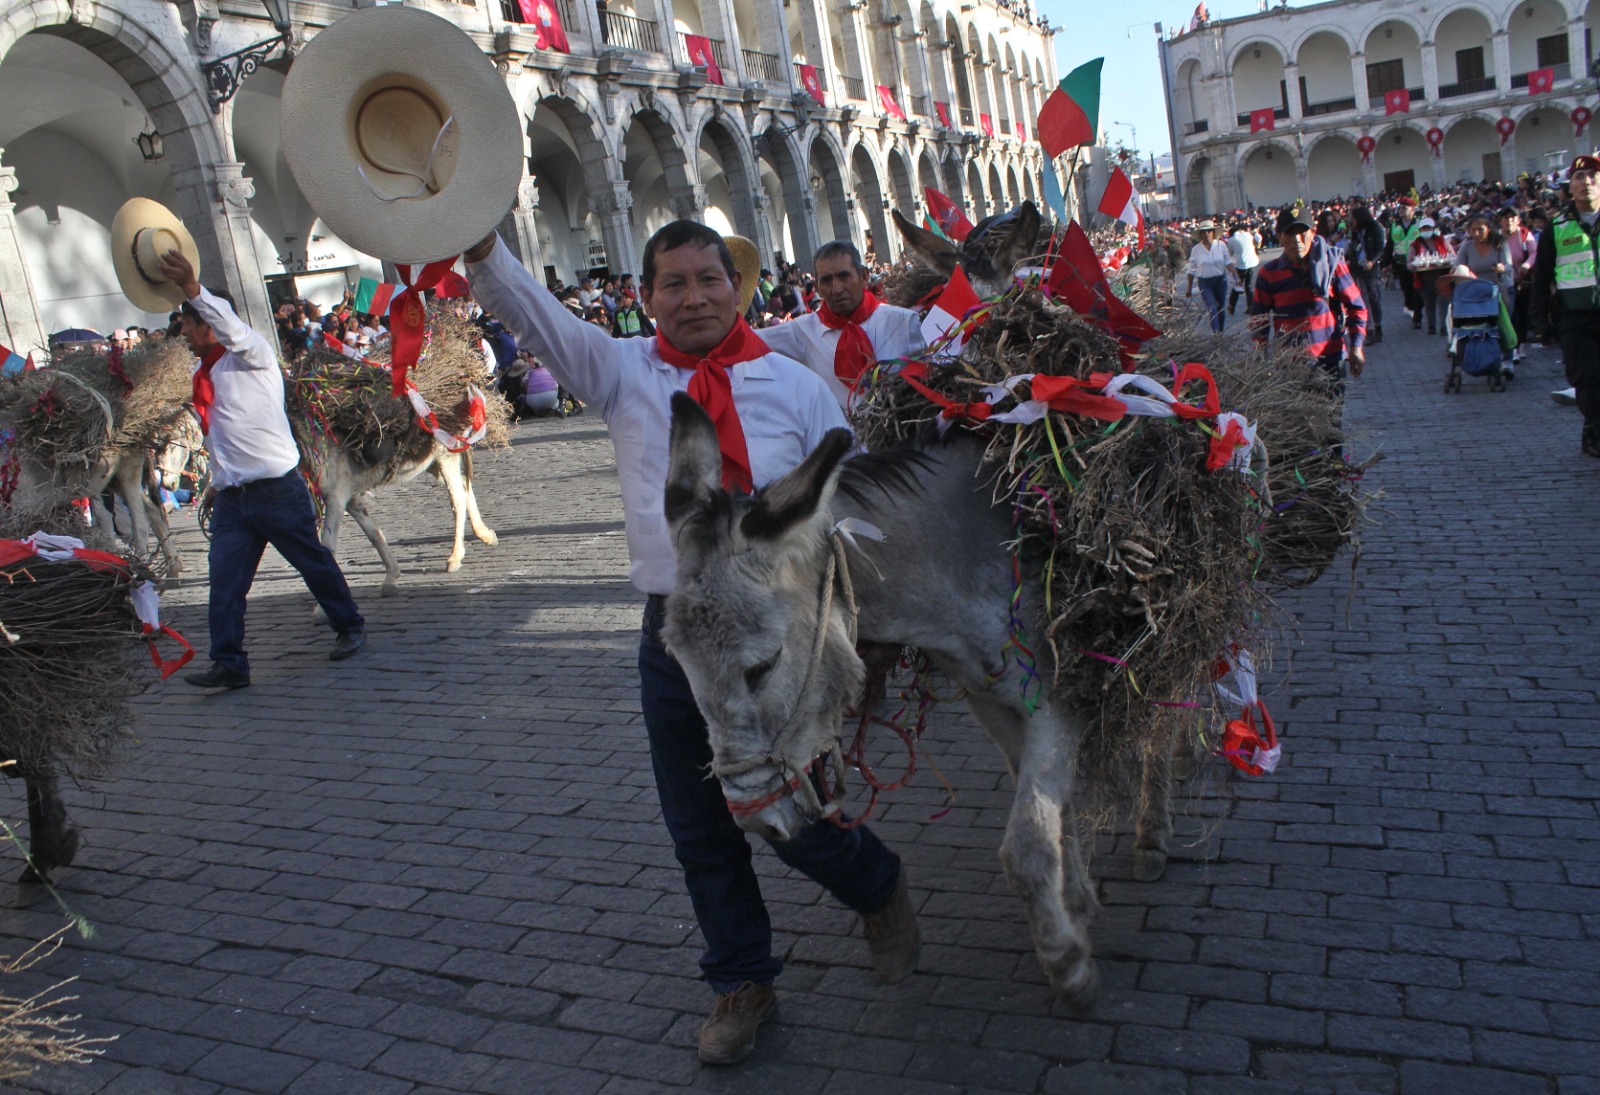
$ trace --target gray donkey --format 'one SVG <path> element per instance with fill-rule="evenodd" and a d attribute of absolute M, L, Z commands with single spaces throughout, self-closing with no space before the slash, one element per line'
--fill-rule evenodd
<path fill-rule="evenodd" d="M 917 647 L 966 692 L 966 704 L 1007 758 L 1017 789 L 1000 854 L 1009 882 L 1024 903 L 1039 958 L 1059 1001 L 1077 1011 L 1092 1006 L 1099 982 L 1086 928 L 1097 904 L 1080 848 L 1073 787 L 1085 718 L 1046 694 L 1032 711 L 1022 698 L 1018 669 L 1003 660 L 1010 633 L 1013 574 L 1008 513 L 991 504 L 991 485 L 978 474 L 983 446 L 960 433 L 887 454 L 851 454 L 849 432 L 835 429 L 802 464 L 752 497 L 731 495 L 720 486 L 722 462 L 714 425 L 692 398 L 675 395 L 665 510 L 677 552 L 677 584 L 667 606 L 666 642 L 682 665 L 709 726 L 714 770 L 742 828 L 786 840 L 826 811 L 806 773 L 814 759 L 837 751 L 843 710 L 860 698 L 865 670 L 855 642 Z M 1168 807 L 1164 778 L 1147 777 L 1135 872 L 1153 879 L 1165 868 Z M 1043 600 L 1039 574 L 1023 570 L 1022 617 Z M 882 541 L 843 535 L 861 521 L 882 531 Z M 1037 634 L 1016 636 L 1035 650 L 1045 647 Z"/>

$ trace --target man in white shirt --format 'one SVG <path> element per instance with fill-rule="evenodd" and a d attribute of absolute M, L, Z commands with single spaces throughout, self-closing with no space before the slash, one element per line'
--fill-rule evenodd
<path fill-rule="evenodd" d="M 1248 312 L 1253 295 L 1252 278 L 1260 262 L 1253 235 L 1243 220 L 1235 221 L 1233 230 L 1227 242 L 1231 264 L 1239 281 L 1231 288 L 1227 312 L 1232 316 L 1240 299 L 1244 298 Z"/>
<path fill-rule="evenodd" d="M 759 889 L 746 836 L 735 823 L 717 780 L 706 778 L 712 758 L 706 725 L 682 669 L 660 640 L 666 600 L 676 581 L 675 555 L 663 513 L 672 395 L 685 391 L 707 409 L 717 426 L 726 487 L 758 488 L 791 470 L 844 418 L 825 384 L 801 364 L 772 352 L 740 316 L 739 276 L 722 237 L 704 225 L 677 220 L 651 236 L 644 253 L 641 293 L 657 324 L 657 337 L 618 339 L 572 316 L 493 235 L 465 253 L 475 294 L 571 393 L 599 410 L 610 428 L 622 494 L 632 582 L 648 596 L 639 656 L 642 706 L 662 810 L 707 946 L 700 965 L 718 1000 L 698 1039 L 700 1056 L 705 1063 L 734 1064 L 752 1051 L 758 1026 L 776 1004 L 772 982 L 783 967 L 772 953 L 770 920 Z M 874 965 L 885 980 L 900 980 L 913 970 L 919 948 L 916 923 L 897 856 L 864 826 L 848 831 L 821 821 L 773 848 L 781 859 L 821 883 L 865 919 Z"/>
<path fill-rule="evenodd" d="M 807 365 L 827 382 L 830 389 L 846 413 L 861 376 L 880 361 L 914 356 L 924 348 L 920 317 L 915 311 L 882 303 L 867 290 L 868 272 L 856 247 L 849 242 L 836 240 L 819 248 L 813 260 L 821 306 L 818 311 L 764 330 L 762 338 L 777 352 Z"/>
<path fill-rule="evenodd" d="M 194 377 L 193 402 L 205 438 L 212 468 L 209 620 L 211 669 L 186 675 L 185 681 L 198 687 L 236 689 L 252 683 L 243 641 L 246 598 L 266 546 L 270 543 L 300 573 L 338 636 L 329 658 L 342 661 L 365 646 L 365 624 L 335 559 L 318 537 L 316 517 L 306 485 L 298 473 L 300 457 L 285 410 L 285 386 L 275 347 L 237 316 L 227 295 L 200 287 L 191 263 L 177 251 L 168 251 L 159 264 L 163 274 L 184 292 L 181 334 L 200 361 Z"/>

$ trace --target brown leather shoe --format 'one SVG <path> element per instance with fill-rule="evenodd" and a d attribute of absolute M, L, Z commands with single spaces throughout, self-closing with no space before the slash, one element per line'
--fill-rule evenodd
<path fill-rule="evenodd" d="M 758 984 L 747 981 L 734 991 L 719 994 L 712 1012 L 702 1026 L 699 1035 L 699 1059 L 706 1064 L 727 1065 L 738 1063 L 748 1057 L 754 1049 L 758 1029 L 761 1023 L 774 1012 L 776 1005 L 775 989 L 769 984 Z"/>
<path fill-rule="evenodd" d="M 902 866 L 894 891 L 889 900 L 877 912 L 863 916 L 864 932 L 874 969 L 882 981 L 892 984 L 903 980 L 914 971 L 920 954 L 920 934 L 915 912 L 909 900 L 907 874 Z"/>

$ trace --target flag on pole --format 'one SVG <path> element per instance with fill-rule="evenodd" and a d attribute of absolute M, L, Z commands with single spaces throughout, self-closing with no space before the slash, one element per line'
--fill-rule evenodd
<path fill-rule="evenodd" d="M 1528 90 L 1530 95 L 1536 95 L 1550 92 L 1553 88 L 1555 73 L 1554 68 L 1546 67 L 1533 70 L 1528 73 Z"/>
<path fill-rule="evenodd" d="M 326 347 L 348 358 L 357 358 L 359 354 L 356 348 L 347 345 L 330 332 L 324 332 L 323 336 Z"/>
<path fill-rule="evenodd" d="M 1097 140 L 1101 74 L 1104 58 L 1097 58 L 1080 66 L 1067 75 L 1045 101 L 1036 125 L 1037 135 L 1048 156 L 1053 158 L 1071 147 L 1093 143 Z"/>
<path fill-rule="evenodd" d="M 816 67 L 808 64 L 796 65 L 800 74 L 802 85 L 815 101 L 822 105 L 826 105 L 825 93 L 822 88 Z"/>
<path fill-rule="evenodd" d="M 979 118 L 980 128 L 986 137 L 993 137 L 994 133 L 994 129 L 991 116 L 985 113 L 980 113 Z"/>
<path fill-rule="evenodd" d="M 359 281 L 353 304 L 354 311 L 377 316 L 387 313 L 391 299 L 400 286 L 378 282 L 374 279 L 362 277 Z"/>
<path fill-rule="evenodd" d="M 1408 89 L 1398 89 L 1385 92 L 1384 96 L 1385 116 L 1399 113 L 1409 113 L 1410 101 L 1410 93 Z"/>
<path fill-rule="evenodd" d="M 931 346 L 940 340 L 974 308 L 982 302 L 973 289 L 963 269 L 958 265 L 928 314 L 923 320 L 921 330 L 925 342 Z M 952 356 L 959 353 L 965 336 L 959 333 L 941 351 Z"/>
<path fill-rule="evenodd" d="M 1115 295 L 1108 282 L 1103 266 L 1084 230 L 1075 220 L 1069 224 L 1057 256 L 1051 267 L 1046 284 L 1051 294 L 1063 300 L 1075 311 L 1098 322 L 1120 342 L 1125 369 L 1132 369 L 1133 361 L 1129 355 L 1161 332 Z"/>
<path fill-rule="evenodd" d="M 1275 110 L 1271 108 L 1262 108 L 1249 111 L 1249 125 L 1251 133 L 1275 130 Z"/>
<path fill-rule="evenodd" d="M 1016 129 L 1019 140 L 1025 142 L 1029 139 L 1026 123 L 1019 118 L 1016 123 Z"/>
<path fill-rule="evenodd" d="M 952 200 L 935 188 L 924 186 L 930 215 L 941 227 L 945 235 L 956 242 L 963 242 L 974 227 Z"/>
<path fill-rule="evenodd" d="M 1063 192 L 1053 164 L 1047 161 L 1043 166 L 1042 190 L 1046 204 L 1056 218 L 1059 224 L 1065 225 L 1071 220 L 1066 207 Z"/>
<path fill-rule="evenodd" d="M 1119 168 L 1113 168 L 1104 193 L 1097 208 L 1101 213 L 1114 218 L 1136 229 L 1139 249 L 1143 249 L 1146 244 L 1145 222 L 1140 206 L 1138 194 L 1128 176 Z"/>
<path fill-rule="evenodd" d="M 949 103 L 936 101 L 934 104 L 938 120 L 941 126 L 946 129 L 953 129 Z"/>
<path fill-rule="evenodd" d="M 708 82 L 720 86 L 724 84 L 723 76 L 714 56 L 714 51 L 710 40 L 707 36 L 684 34 L 684 40 L 687 54 L 691 64 L 705 66 Z"/>
<path fill-rule="evenodd" d="M 906 115 L 898 103 L 893 89 L 883 85 L 875 85 L 880 103 L 888 115 L 902 121 L 906 121 Z"/>
<path fill-rule="evenodd" d="M 1197 5 L 1187 29 L 1187 32 L 1192 32 L 1209 21 L 1209 14 L 1205 3 L 1203 1 Z"/>
<path fill-rule="evenodd" d="M 551 50 L 566 53 L 571 50 L 555 4 L 549 0 L 519 0 L 519 8 L 524 22 L 534 27 L 535 47 L 542 50 Z"/>

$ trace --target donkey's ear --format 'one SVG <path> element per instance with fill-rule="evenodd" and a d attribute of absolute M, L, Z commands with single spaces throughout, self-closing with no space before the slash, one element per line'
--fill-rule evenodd
<path fill-rule="evenodd" d="M 1041 226 L 1041 216 L 1036 205 L 1030 200 L 1025 200 L 1018 210 L 1007 238 L 993 258 L 993 262 L 996 272 L 1008 278 L 1018 263 L 1034 255 Z"/>
<path fill-rule="evenodd" d="M 799 466 L 771 484 L 758 495 L 752 507 L 741 520 L 740 528 L 745 538 L 753 540 L 776 540 L 798 524 L 811 518 L 830 500 L 836 483 L 839 464 L 854 442 L 850 430 L 836 428 L 829 431 L 818 446 Z"/>
<path fill-rule="evenodd" d="M 908 248 L 916 254 L 926 265 L 947 277 L 952 274 L 959 263 L 960 251 L 947 240 L 928 230 L 911 223 L 896 209 L 891 215 L 894 224 L 901 234 Z"/>
<path fill-rule="evenodd" d="M 669 445 L 669 465 L 664 498 L 664 513 L 670 527 L 675 527 L 710 501 L 721 488 L 722 457 L 714 423 L 704 409 L 687 393 L 677 392 L 671 398 L 671 429 Z"/>

